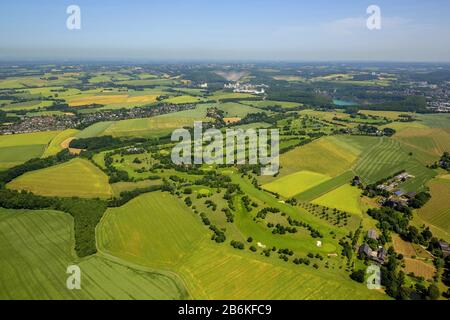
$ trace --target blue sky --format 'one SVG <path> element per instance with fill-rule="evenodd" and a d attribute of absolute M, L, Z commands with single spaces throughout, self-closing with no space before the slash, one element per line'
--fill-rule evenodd
<path fill-rule="evenodd" d="M 398 0 L 392 1 L 338 0 L 229 0 L 225 1 L 209 0 L 130 0 L 126 1 L 112 0 L 57 0 L 23 0 L 17 1 L 1 0 L 0 5 L 0 59 L 27 59 L 136 60 L 289 60 L 304 61 L 311 60 L 450 61 L 450 0 Z M 66 7 L 76 3 L 81 9 L 81 30 L 71 31 L 66 28 Z M 381 8 L 382 20 L 382 30 L 371 31 L 366 28 L 367 7 L 374 4 Z"/>

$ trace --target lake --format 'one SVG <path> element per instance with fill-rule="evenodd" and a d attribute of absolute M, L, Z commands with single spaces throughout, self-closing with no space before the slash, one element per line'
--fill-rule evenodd
<path fill-rule="evenodd" d="M 357 105 L 357 103 L 350 101 L 335 99 L 333 99 L 333 101 L 334 105 L 339 106 L 353 106 Z"/>

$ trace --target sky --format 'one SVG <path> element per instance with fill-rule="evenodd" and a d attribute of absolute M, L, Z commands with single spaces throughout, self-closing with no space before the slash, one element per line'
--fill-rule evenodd
<path fill-rule="evenodd" d="M 0 60 L 138 60 L 147 61 L 187 60 L 295 61 L 429 61 L 450 62 L 450 0 L 247 0 L 69 0 L 0 0 Z M 69 15 L 66 11 L 69 5 L 78 5 L 81 11 L 81 30 L 70 30 L 65 26 Z M 369 16 L 366 11 L 370 5 L 377 5 L 381 10 L 381 30 L 369 30 L 365 24 Z"/>

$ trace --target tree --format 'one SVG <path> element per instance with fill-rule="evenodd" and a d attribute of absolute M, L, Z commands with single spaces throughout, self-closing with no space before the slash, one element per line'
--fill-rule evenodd
<path fill-rule="evenodd" d="M 438 288 L 435 284 L 431 284 L 428 289 L 427 296 L 428 299 L 433 300 L 437 300 L 440 296 L 440 292 Z"/>
<path fill-rule="evenodd" d="M 358 270 L 351 273 L 350 278 L 355 281 L 360 283 L 364 283 L 365 279 L 365 271 L 363 270 Z"/>

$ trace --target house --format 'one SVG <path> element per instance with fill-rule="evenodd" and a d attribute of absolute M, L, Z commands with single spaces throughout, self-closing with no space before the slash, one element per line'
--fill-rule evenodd
<path fill-rule="evenodd" d="M 385 261 L 387 257 L 387 250 L 383 249 L 385 248 L 380 248 L 378 251 L 377 257 L 379 261 L 379 262 L 383 264 Z"/>
<path fill-rule="evenodd" d="M 362 185 L 362 182 L 360 177 L 356 176 L 355 176 L 352 181 L 352 185 L 354 186 L 358 186 Z"/>
<path fill-rule="evenodd" d="M 443 253 L 444 257 L 446 257 L 450 255 L 450 245 L 447 243 L 442 241 L 440 242 L 439 243 L 440 247 Z"/>
<path fill-rule="evenodd" d="M 377 230 L 371 229 L 370 229 L 367 234 L 368 238 L 371 239 L 376 240 L 378 239 L 378 235 L 376 231 Z"/>
<path fill-rule="evenodd" d="M 383 205 L 394 209 L 401 209 L 409 205 L 406 199 L 400 198 L 396 198 L 392 197 L 384 201 Z"/>
<path fill-rule="evenodd" d="M 382 247 L 381 247 L 377 250 L 372 250 L 369 245 L 364 243 L 360 247 L 358 251 L 359 256 L 367 258 L 380 264 L 384 264 L 386 260 L 387 256 L 387 251 Z"/>
<path fill-rule="evenodd" d="M 371 257 L 372 253 L 372 250 L 368 244 L 365 243 L 361 245 L 358 251 L 358 253 L 360 256 Z"/>
<path fill-rule="evenodd" d="M 415 198 L 417 194 L 416 192 L 409 192 L 405 194 L 405 197 L 411 200 Z"/>
<path fill-rule="evenodd" d="M 406 179 L 407 179 L 411 176 L 406 172 L 404 172 L 400 174 L 396 176 L 395 175 L 395 179 L 401 181 L 406 181 Z"/>

